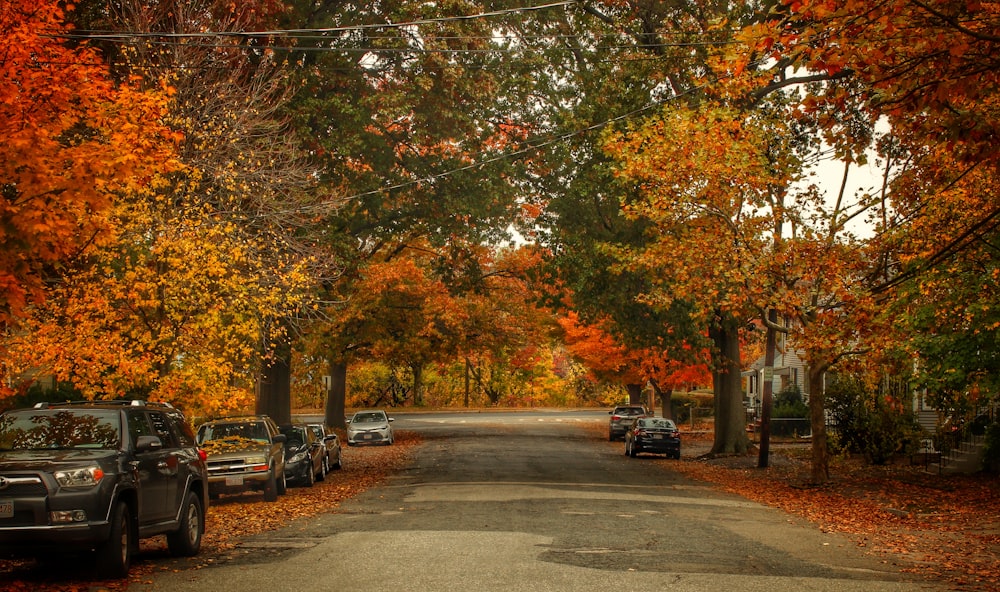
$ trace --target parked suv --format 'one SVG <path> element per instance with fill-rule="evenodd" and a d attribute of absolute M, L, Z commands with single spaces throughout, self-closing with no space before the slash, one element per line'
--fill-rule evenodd
<path fill-rule="evenodd" d="M 265 415 L 257 415 L 214 419 L 200 425 L 197 434 L 197 444 L 208 454 L 208 490 L 210 496 L 216 497 L 224 493 L 240 493 L 252 490 L 263 491 L 265 501 L 275 502 L 278 496 L 286 493 L 285 459 L 284 446 L 286 436 L 281 433 L 274 421 Z"/>
<path fill-rule="evenodd" d="M 196 446 L 193 430 L 179 411 L 167 404 L 138 401 L 97 401 L 91 402 L 41 403 L 32 408 L 10 410 L 0 414 L 0 551 L 13 556 L 49 556 L 55 552 L 94 551 L 98 576 L 118 578 L 126 576 L 139 539 L 164 534 L 171 554 L 190 557 L 200 550 L 208 501 L 206 459 Z"/>
<path fill-rule="evenodd" d="M 617 438 L 625 439 L 625 434 L 628 428 L 636 418 L 644 416 L 648 414 L 646 408 L 641 405 L 625 405 L 615 407 L 609 414 L 611 415 L 609 422 L 609 441 L 613 441 Z"/>

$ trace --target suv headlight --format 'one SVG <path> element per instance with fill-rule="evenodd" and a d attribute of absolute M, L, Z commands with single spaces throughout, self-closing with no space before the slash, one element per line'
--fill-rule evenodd
<path fill-rule="evenodd" d="M 61 487 L 67 488 L 82 487 L 92 487 L 97 485 L 104 477 L 104 472 L 101 468 L 94 466 L 84 468 L 58 471 L 54 471 L 54 477 Z"/>
<path fill-rule="evenodd" d="M 306 459 L 307 453 L 305 452 L 299 452 L 294 455 L 289 459 L 289 463 L 296 463 L 301 462 Z"/>

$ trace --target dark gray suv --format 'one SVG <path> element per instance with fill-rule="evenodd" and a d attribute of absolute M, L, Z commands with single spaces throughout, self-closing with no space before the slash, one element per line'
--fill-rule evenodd
<path fill-rule="evenodd" d="M 0 414 L 0 552 L 20 556 L 50 555 L 56 552 L 94 551 L 98 576 L 125 578 L 140 538 L 166 534 L 170 553 L 180 556 L 196 555 L 200 549 L 208 500 L 206 459 L 196 446 L 193 431 L 181 413 L 170 405 L 137 401 L 104 401 L 40 404 L 32 408 L 12 410 Z"/>
<path fill-rule="evenodd" d="M 615 407 L 612 411 L 608 412 L 611 416 L 609 420 L 609 441 L 613 441 L 618 438 L 624 439 L 627 429 L 636 418 L 644 416 L 648 414 L 646 408 L 641 405 L 624 405 Z"/>

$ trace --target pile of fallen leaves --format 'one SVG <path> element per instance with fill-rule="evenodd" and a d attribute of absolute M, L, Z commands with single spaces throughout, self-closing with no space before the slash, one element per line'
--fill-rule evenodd
<path fill-rule="evenodd" d="M 835 457 L 831 463 L 831 481 L 819 487 L 807 486 L 809 468 L 807 447 L 790 446 L 785 449 L 772 447 L 771 466 L 766 469 L 756 468 L 757 456 L 710 459 L 705 456 L 688 456 L 682 463 L 672 462 L 667 466 L 696 479 L 716 484 L 722 489 L 807 519 L 825 531 L 842 533 L 868 552 L 888 563 L 898 565 L 901 571 L 919 574 L 931 580 L 945 582 L 957 589 L 1000 591 L 1000 479 L 989 475 L 942 475 L 931 473 L 905 459 L 894 465 L 872 466 L 857 458 Z M 707 437 L 710 445 L 711 435 L 688 435 L 688 442 Z"/>
<path fill-rule="evenodd" d="M 406 465 L 415 446 L 422 441 L 418 434 L 397 430 L 393 446 L 343 448 L 343 469 L 329 472 L 325 480 L 310 487 L 292 487 L 275 502 L 265 502 L 261 493 L 251 492 L 238 495 L 227 495 L 211 502 L 206 518 L 206 530 L 199 555 L 191 560 L 173 559 L 168 555 L 164 536 L 140 541 L 140 553 L 135 559 L 128 580 L 104 581 L 90 581 L 85 558 L 81 559 L 81 564 L 70 569 L 48 569 L 32 560 L 0 561 L 0 589 L 11 592 L 115 592 L 127 590 L 129 582 L 143 582 L 152 572 L 170 570 L 199 568 L 209 565 L 230 552 L 242 538 L 282 527 L 296 519 L 333 511 L 346 499 L 351 498 L 380 483 L 393 472 Z"/>

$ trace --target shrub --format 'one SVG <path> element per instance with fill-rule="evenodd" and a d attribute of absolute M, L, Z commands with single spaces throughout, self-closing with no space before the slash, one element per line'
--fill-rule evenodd
<path fill-rule="evenodd" d="M 879 393 L 871 391 L 862 381 L 850 376 L 837 376 L 829 382 L 826 393 L 828 409 L 836 424 L 839 444 L 846 451 L 862 454 L 873 464 L 886 464 L 896 454 L 904 451 L 905 444 L 912 439 L 913 423 L 912 417 Z"/>

